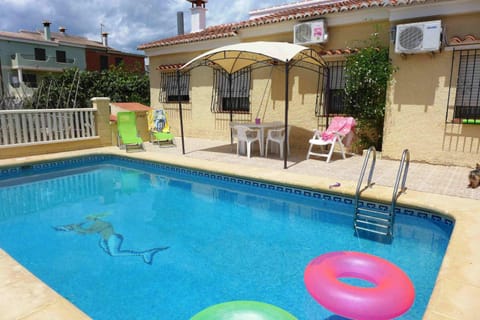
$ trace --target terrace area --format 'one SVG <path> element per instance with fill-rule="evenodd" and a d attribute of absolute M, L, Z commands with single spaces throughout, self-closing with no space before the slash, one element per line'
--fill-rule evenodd
<path fill-rule="evenodd" d="M 407 179 L 407 189 L 443 195 L 480 200 L 480 189 L 467 188 L 468 182 L 467 175 L 473 169 L 464 167 L 435 165 L 415 162 L 411 162 Z M 356 184 L 365 158 L 360 155 L 352 154 L 347 159 L 343 160 L 339 153 L 335 153 L 331 162 L 327 163 L 322 159 L 313 158 L 306 160 L 306 150 L 293 149 L 288 158 L 288 172 L 315 177 L 334 183 L 343 181 Z M 232 165 L 245 166 L 283 172 L 283 159 L 279 158 L 278 153 L 269 154 L 268 158 L 259 156 L 258 152 L 251 158 L 236 155 L 236 144 L 232 145 L 228 142 L 224 141 L 190 138 L 186 138 L 185 143 L 185 157 L 225 163 Z M 382 159 L 377 153 L 377 158 L 373 180 L 378 185 L 389 187 L 393 187 L 400 161 Z M 146 144 L 147 152 L 172 155 L 181 155 L 181 142 L 177 138 L 177 148 L 164 147 L 160 148 L 156 145 Z M 240 168 L 237 174 L 242 175 Z"/>
<path fill-rule="evenodd" d="M 38 161 L 38 159 L 54 159 L 60 156 L 71 156 L 94 152 L 105 152 L 151 159 L 155 161 L 179 163 L 177 157 L 181 157 L 193 162 L 195 158 L 210 162 L 218 162 L 227 164 L 238 175 L 246 174 L 243 170 L 248 167 L 252 170 L 267 169 L 273 172 L 286 172 L 315 177 L 328 183 L 327 187 L 337 182 L 341 183 L 341 187 L 335 187 L 335 192 L 342 191 L 342 185 L 356 185 L 364 159 L 361 155 L 351 154 L 345 159 L 341 159 L 340 153 L 334 153 L 331 163 L 327 163 L 322 159 L 305 159 L 306 152 L 294 148 L 288 158 L 287 169 L 283 169 L 283 161 L 277 153 L 270 153 L 268 157 L 259 156 L 258 151 L 253 153 L 252 158 L 248 158 L 244 155 L 236 156 L 236 144 L 231 144 L 227 141 L 203 139 L 199 138 L 185 138 L 185 155 L 182 155 L 181 142 L 177 137 L 175 147 L 166 146 L 160 147 L 151 143 L 144 143 L 146 152 L 127 153 L 117 147 L 109 147 L 52 154 L 41 156 L 16 158 L 0 160 L 0 166 L 7 166 L 28 161 Z M 457 166 L 434 165 L 425 163 L 411 162 L 406 183 L 408 190 L 412 190 L 442 195 L 480 200 L 480 189 L 474 189 L 468 188 L 468 175 L 472 168 Z M 377 186 L 393 187 L 400 161 L 382 159 L 380 152 L 377 157 L 373 180 Z"/>

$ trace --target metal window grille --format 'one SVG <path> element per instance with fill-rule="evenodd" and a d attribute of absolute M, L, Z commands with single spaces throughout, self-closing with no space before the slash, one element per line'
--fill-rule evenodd
<path fill-rule="evenodd" d="M 328 86 L 326 92 L 328 96 L 326 99 L 327 102 L 326 107 L 327 115 L 334 114 L 345 114 L 345 65 L 346 65 L 345 61 L 336 61 L 329 63 L 328 68 L 329 69 L 328 76 Z"/>
<path fill-rule="evenodd" d="M 214 69 L 214 77 L 212 93 L 212 102 L 211 111 L 217 113 L 226 112 L 245 113 L 250 112 L 250 96 L 251 74 L 251 68 L 246 68 L 232 74 L 228 74 L 224 70 Z"/>
<path fill-rule="evenodd" d="M 162 72 L 160 79 L 160 86 L 159 101 L 164 103 L 177 102 L 179 101 L 178 83 L 177 74 L 176 72 Z M 179 73 L 180 91 L 180 101 L 185 102 L 189 102 L 190 99 L 189 94 L 189 89 L 190 73 Z"/>
<path fill-rule="evenodd" d="M 457 85 L 454 109 L 454 119 L 480 119 L 480 49 L 475 49 L 473 50 L 460 51 Z"/>
<path fill-rule="evenodd" d="M 328 65 L 322 73 L 324 77 L 320 78 L 317 90 L 317 100 L 315 113 L 317 117 L 326 116 L 337 114 L 346 114 L 345 91 L 345 73 L 346 61 L 333 61 L 328 63 Z"/>
<path fill-rule="evenodd" d="M 34 50 L 35 60 L 42 61 L 46 61 L 46 50 L 42 48 L 34 48 Z"/>
<path fill-rule="evenodd" d="M 56 61 L 60 63 L 66 63 L 66 53 L 65 51 L 57 50 L 56 53 Z"/>

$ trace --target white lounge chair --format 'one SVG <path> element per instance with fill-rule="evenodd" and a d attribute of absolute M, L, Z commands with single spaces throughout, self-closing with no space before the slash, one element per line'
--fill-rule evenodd
<path fill-rule="evenodd" d="M 334 117 L 327 130 L 321 132 L 315 129 L 312 139 L 309 140 L 310 146 L 307 155 L 307 160 L 312 156 L 325 157 L 327 163 L 330 161 L 335 148 L 335 143 L 339 145 L 343 159 L 345 159 L 345 144 L 348 146 L 351 139 L 351 135 L 353 135 L 353 130 L 356 124 L 354 118 L 350 117 Z M 313 152 L 312 150 L 315 145 L 322 148 L 330 146 L 328 152 L 326 153 Z"/>

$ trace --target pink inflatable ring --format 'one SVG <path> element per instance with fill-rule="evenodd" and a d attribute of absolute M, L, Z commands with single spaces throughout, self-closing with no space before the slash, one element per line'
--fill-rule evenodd
<path fill-rule="evenodd" d="M 356 252 L 343 251 L 324 254 L 314 259 L 307 265 L 304 276 L 304 280 L 308 291 L 317 302 L 329 310 L 341 316 L 359 320 L 381 320 L 394 318 L 406 312 L 413 303 L 415 294 L 413 285 L 410 279 L 400 268 L 386 260 L 372 255 Z M 365 280 L 374 284 L 374 287 L 358 287 L 342 282 L 337 278 L 355 278 Z"/>

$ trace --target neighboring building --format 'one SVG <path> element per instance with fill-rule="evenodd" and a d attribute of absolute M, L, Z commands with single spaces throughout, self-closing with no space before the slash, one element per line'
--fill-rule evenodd
<path fill-rule="evenodd" d="M 44 22 L 44 32 L 21 31 L 19 32 L 0 32 L 0 53 L 2 86 L 5 94 L 11 96 L 18 96 L 31 95 L 33 89 L 37 88 L 43 76 L 51 72 L 60 72 L 65 69 L 75 67 L 81 69 L 86 69 L 85 58 L 85 48 L 77 44 L 70 41 L 65 41 L 65 38 L 71 40 L 72 37 L 66 35 L 65 32 L 54 33 L 50 32 L 50 22 Z"/>
<path fill-rule="evenodd" d="M 103 35 L 104 42 L 90 40 L 84 37 L 69 35 L 62 26 L 58 32 L 51 32 L 50 27 L 51 23 L 45 20 L 43 31 L 30 31 L 8 32 L 0 31 L 0 78 L 2 85 L 0 91 L 0 95 L 11 96 L 27 96 L 32 94 L 34 88 L 37 88 L 43 77 L 48 73 L 61 71 L 68 68 L 77 68 L 81 70 L 103 70 L 112 65 L 117 65 L 123 62 L 126 67 L 132 70 L 140 70 L 144 73 L 144 55 L 124 53 L 107 46 L 107 34 Z"/>
<path fill-rule="evenodd" d="M 112 65 L 116 66 L 123 64 L 126 69 L 133 72 L 138 72 L 142 73 L 145 72 L 145 63 L 143 55 L 127 53 L 116 50 L 108 46 L 108 33 L 104 32 L 102 34 L 102 43 L 95 42 L 87 46 L 85 51 L 86 57 L 86 69 L 90 71 L 99 71 L 108 70 Z"/>
<path fill-rule="evenodd" d="M 390 48 L 390 57 L 396 69 L 387 95 L 382 157 L 398 159 L 406 147 L 410 150 L 412 160 L 433 163 L 471 166 L 480 160 L 480 125 L 462 123 L 468 119 L 480 119 L 480 2 L 475 0 L 411 0 L 407 1 L 383 0 L 307 1 L 251 12 L 251 19 L 235 23 L 206 27 L 204 18 L 206 1 L 186 0 L 192 3 L 192 32 L 140 45 L 138 49 L 143 50 L 150 60 L 151 103 L 153 107 L 163 107 L 169 113 L 173 129 L 178 133 L 177 85 L 173 71 L 191 59 L 208 50 L 230 44 L 254 41 L 281 41 L 298 43 L 313 48 L 327 61 L 330 74 L 329 79 L 320 79 L 299 69 L 291 73 L 289 123 L 293 125 L 290 140 L 290 147 L 306 151 L 312 128 L 324 127 L 326 117 L 342 112 L 343 105 L 344 71 L 344 59 L 362 47 L 373 33 L 377 33 L 382 45 Z M 244 70 L 233 82 L 233 97 L 228 97 L 225 92 L 224 73 L 200 66 L 181 77 L 181 97 L 185 111 L 185 135 L 229 139 L 229 107 L 225 107 L 225 101 L 233 98 L 235 102 L 234 121 L 252 121 L 258 117 L 265 121 L 283 120 L 284 101 L 283 72 L 274 69 Z M 315 32 L 321 29 L 322 36 L 316 38 Z"/>

